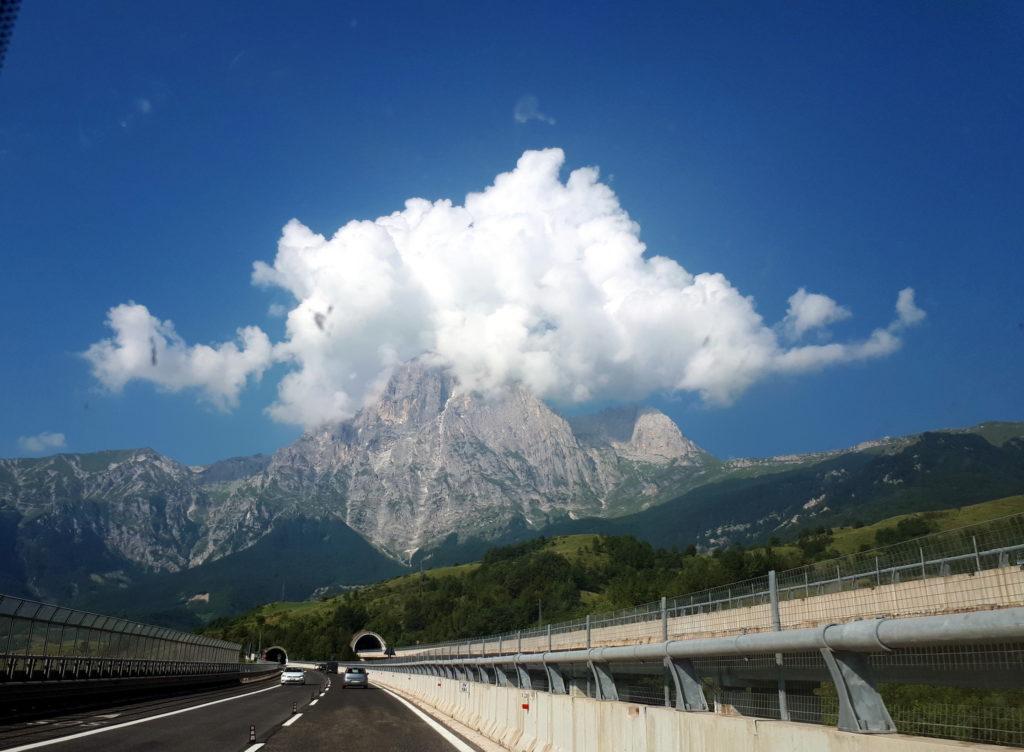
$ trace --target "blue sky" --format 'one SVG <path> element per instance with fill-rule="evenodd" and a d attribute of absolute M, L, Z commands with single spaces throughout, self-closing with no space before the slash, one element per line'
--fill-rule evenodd
<path fill-rule="evenodd" d="M 569 170 L 596 164 L 652 252 L 675 259 L 692 273 L 720 272 L 772 326 L 786 315 L 788 297 L 801 287 L 830 296 L 854 314 L 830 328 L 835 339 L 862 339 L 891 320 L 896 293 L 909 285 L 927 316 L 891 355 L 814 372 L 761 378 L 728 406 L 709 406 L 690 392 L 657 393 L 649 400 L 675 418 L 689 436 L 720 456 L 763 455 L 843 446 L 874 437 L 995 419 L 1023 419 L 1024 287 L 1024 9 L 1016 3 L 547 3 L 293 3 L 273 9 L 237 2 L 184 10 L 164 3 L 24 3 L 0 80 L 0 312 L 0 456 L 26 454 L 18 437 L 64 433 L 68 452 L 148 445 L 190 464 L 277 448 L 301 432 L 266 416 L 288 364 L 276 364 L 241 392 L 237 408 L 219 412 L 189 389 L 171 394 L 135 380 L 114 394 L 97 383 L 81 353 L 108 334 L 103 320 L 110 307 L 136 300 L 193 344 L 229 341 L 239 326 L 259 325 L 275 343 L 284 336 L 284 320 L 268 315 L 269 305 L 290 303 L 283 291 L 250 284 L 253 261 L 273 262 L 282 226 L 292 218 L 327 236 L 350 219 L 371 219 L 400 209 L 408 197 L 455 200 L 486 187 L 529 149 L 561 147 Z M 542 117 L 518 122 L 515 106 L 532 96 Z"/>

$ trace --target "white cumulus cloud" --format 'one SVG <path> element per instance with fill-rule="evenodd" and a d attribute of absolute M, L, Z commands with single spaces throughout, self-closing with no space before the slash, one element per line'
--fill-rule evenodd
<path fill-rule="evenodd" d="M 35 454 L 62 448 L 66 445 L 66 436 L 62 433 L 45 431 L 38 434 L 30 436 L 18 436 L 17 443 L 20 449 L 26 452 Z"/>
<path fill-rule="evenodd" d="M 802 287 L 789 298 L 787 313 L 783 321 L 783 328 L 791 339 L 799 339 L 809 331 L 822 328 L 834 323 L 851 317 L 851 312 L 826 295 L 815 293 L 809 293 Z"/>
<path fill-rule="evenodd" d="M 563 152 L 550 149 L 525 152 L 512 172 L 501 174 L 484 191 L 468 195 L 463 204 L 410 198 L 403 209 L 374 220 L 352 220 L 327 238 L 294 219 L 284 227 L 273 263 L 255 262 L 252 282 L 289 294 L 285 339 L 273 345 L 255 326 L 239 330 L 240 347 L 230 342 L 213 347 L 184 344 L 169 322 L 161 322 L 139 304 L 112 308 L 107 322 L 116 335 L 92 346 L 86 354 L 99 381 L 114 390 L 137 378 L 171 390 L 196 387 L 218 406 L 233 406 L 249 376 L 257 377 L 275 360 L 289 365 L 269 412 L 277 420 L 311 426 L 348 417 L 375 395 L 396 363 L 428 352 L 454 370 L 464 388 L 487 391 L 518 381 L 542 397 L 562 404 L 604 399 L 639 399 L 655 392 L 694 392 L 710 402 L 728 404 L 756 382 L 773 374 L 813 371 L 829 365 L 881 357 L 900 347 L 902 330 L 922 318 L 909 289 L 899 294 L 897 319 L 859 341 L 787 347 L 777 330 L 809 331 L 850 315 L 833 299 L 801 290 L 790 299 L 790 313 L 776 327 L 766 324 L 750 299 L 719 273 L 692 274 L 671 258 L 648 254 L 637 227 L 593 167 L 575 170 L 562 182 Z"/>
<path fill-rule="evenodd" d="M 215 345 L 187 345 L 176 332 L 172 321 L 159 321 L 143 305 L 129 303 L 116 306 L 108 311 L 106 323 L 114 335 L 91 345 L 83 355 L 91 365 L 94 376 L 111 391 L 119 391 L 131 380 L 144 380 L 172 392 L 194 387 L 219 410 L 237 406 L 239 393 L 251 375 L 257 379 L 272 362 L 272 346 L 266 334 L 255 326 L 238 329 L 238 343 L 228 342 Z"/>

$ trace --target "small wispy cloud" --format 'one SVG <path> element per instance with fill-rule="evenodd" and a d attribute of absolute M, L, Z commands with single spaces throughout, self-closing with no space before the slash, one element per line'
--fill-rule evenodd
<path fill-rule="evenodd" d="M 35 435 L 18 437 L 17 442 L 20 449 L 29 453 L 40 453 L 61 448 L 66 445 L 66 438 L 63 433 L 55 432 L 47 432 L 45 431 Z"/>
<path fill-rule="evenodd" d="M 540 111 L 537 97 L 530 95 L 525 95 L 516 102 L 514 109 L 514 118 L 517 123 L 523 124 L 533 120 L 537 120 L 552 125 L 556 125 L 556 120 L 552 117 Z"/>
<path fill-rule="evenodd" d="M 782 324 L 784 331 L 791 340 L 798 340 L 808 332 L 814 330 L 821 330 L 831 324 L 850 318 L 852 314 L 850 310 L 840 305 L 834 300 L 826 295 L 815 293 L 809 293 L 802 287 L 788 299 L 789 306 Z"/>

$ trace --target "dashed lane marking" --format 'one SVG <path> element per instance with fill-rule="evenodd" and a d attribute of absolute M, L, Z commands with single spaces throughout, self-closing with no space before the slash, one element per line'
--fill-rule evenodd
<path fill-rule="evenodd" d="M 303 713 L 298 713 L 290 718 L 282 724 L 282 727 L 286 727 L 290 726 L 295 723 L 298 719 L 302 717 Z"/>

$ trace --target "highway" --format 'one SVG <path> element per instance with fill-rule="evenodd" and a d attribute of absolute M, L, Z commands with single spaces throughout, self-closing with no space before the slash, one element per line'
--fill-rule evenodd
<path fill-rule="evenodd" d="M 121 705 L 0 726 L 0 751 L 17 752 L 38 749 L 59 752 L 131 752 L 144 749 L 148 752 L 223 752 L 354 749 L 379 750 L 383 752 L 476 752 L 478 748 L 420 716 L 387 691 L 378 688 L 341 690 L 338 676 L 329 677 L 315 672 L 307 672 L 307 685 L 280 686 L 277 680 L 137 703 Z M 255 726 L 255 743 L 250 742 L 250 725 Z"/>

